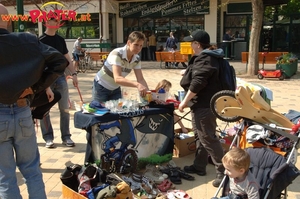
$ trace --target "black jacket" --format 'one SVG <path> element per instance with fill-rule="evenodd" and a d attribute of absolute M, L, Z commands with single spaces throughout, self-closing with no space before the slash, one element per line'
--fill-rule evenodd
<path fill-rule="evenodd" d="M 67 59 L 55 49 L 40 42 L 36 36 L 29 33 L 10 33 L 4 29 L 0 29 L 0 94 L 0 103 L 7 104 L 15 103 L 24 90 L 29 87 L 33 88 L 34 93 L 38 93 L 51 85 L 57 78 L 63 74 L 65 69 L 68 65 Z"/>
<path fill-rule="evenodd" d="M 210 100 L 215 93 L 221 90 L 220 82 L 219 77 L 219 63 L 217 58 L 221 58 L 224 54 L 220 49 L 216 50 L 207 50 L 203 51 L 200 55 L 194 56 L 191 59 L 184 75 L 181 80 L 180 84 L 183 89 L 187 92 L 189 90 L 194 93 L 197 93 L 195 97 L 191 100 L 193 105 L 192 104 L 191 109 L 198 108 L 210 108 Z"/>

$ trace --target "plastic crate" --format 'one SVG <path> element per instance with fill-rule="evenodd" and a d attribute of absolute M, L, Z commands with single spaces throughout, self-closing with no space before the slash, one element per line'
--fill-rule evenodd
<path fill-rule="evenodd" d="M 282 69 L 286 76 L 286 77 L 290 77 L 294 75 L 295 74 L 296 74 L 298 67 L 298 60 L 295 61 L 295 62 L 287 64 L 276 64 L 276 69 Z"/>
<path fill-rule="evenodd" d="M 186 54 L 188 55 L 193 54 L 193 50 L 191 46 L 191 42 L 181 42 L 180 45 L 180 53 L 182 54 Z"/>

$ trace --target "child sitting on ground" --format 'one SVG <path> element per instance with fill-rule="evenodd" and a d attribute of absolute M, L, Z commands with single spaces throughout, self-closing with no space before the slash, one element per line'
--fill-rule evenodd
<path fill-rule="evenodd" d="M 220 198 L 222 199 L 243 198 L 252 199 L 256 199 L 260 198 L 259 195 L 259 187 L 260 187 L 255 178 L 249 170 L 250 162 L 250 157 L 248 153 L 244 150 L 240 148 L 234 148 L 227 152 L 222 159 L 222 162 L 225 168 L 225 173 L 229 178 L 229 189 L 224 192 L 229 194 L 228 196 Z"/>
<path fill-rule="evenodd" d="M 169 94 L 168 98 L 171 99 L 169 98 L 173 99 L 175 97 L 172 97 L 169 93 L 170 89 L 172 86 L 171 82 L 167 80 L 163 79 L 165 80 L 160 81 L 157 85 L 155 89 L 156 93 L 157 92 L 162 88 L 164 89 L 167 94 Z M 182 133 L 188 133 L 188 131 L 185 127 L 182 122 L 179 118 L 178 115 L 174 114 L 174 122 L 177 122 L 181 128 Z"/>

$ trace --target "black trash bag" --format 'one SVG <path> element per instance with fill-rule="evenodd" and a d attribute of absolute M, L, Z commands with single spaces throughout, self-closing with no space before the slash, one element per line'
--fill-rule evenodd
<path fill-rule="evenodd" d="M 63 184 L 70 188 L 76 192 L 78 192 L 79 181 L 78 180 L 78 175 L 82 168 L 83 167 L 77 164 L 73 164 L 66 167 L 66 168 L 61 175 L 60 178 Z"/>

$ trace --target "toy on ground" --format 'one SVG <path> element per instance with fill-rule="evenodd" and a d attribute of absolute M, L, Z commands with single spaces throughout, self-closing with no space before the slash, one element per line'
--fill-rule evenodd
<path fill-rule="evenodd" d="M 267 54 L 269 53 L 267 52 L 265 52 L 262 54 L 263 56 L 262 68 L 258 71 L 258 76 L 257 74 L 258 79 L 269 78 L 278 78 L 279 80 L 283 80 L 287 77 L 286 76 L 283 70 L 279 69 L 274 70 L 268 69 L 269 70 L 264 69 L 264 66 Z"/>

